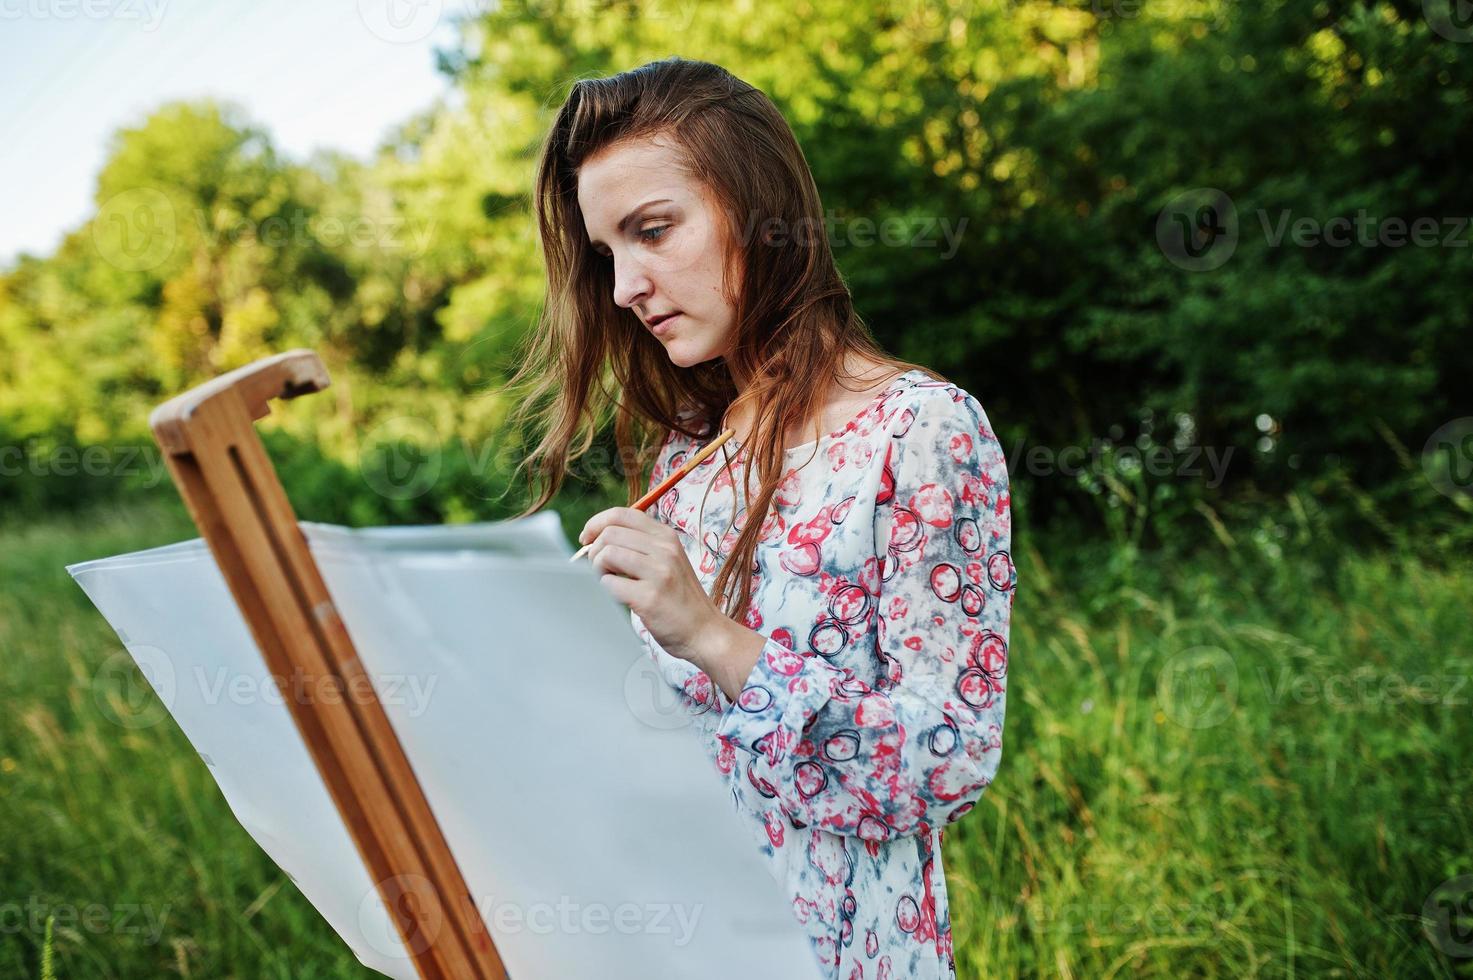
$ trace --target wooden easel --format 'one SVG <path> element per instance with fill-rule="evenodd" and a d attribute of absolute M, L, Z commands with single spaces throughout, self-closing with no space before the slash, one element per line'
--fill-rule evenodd
<path fill-rule="evenodd" d="M 269 401 L 320 391 L 331 383 L 316 353 L 302 348 L 264 359 L 228 373 L 159 405 L 148 422 L 187 508 L 217 562 L 327 788 L 423 980 L 505 980 L 507 974 L 446 841 L 339 616 L 253 423 L 270 413 Z M 288 696 L 288 692 L 339 692 L 339 696 Z"/>

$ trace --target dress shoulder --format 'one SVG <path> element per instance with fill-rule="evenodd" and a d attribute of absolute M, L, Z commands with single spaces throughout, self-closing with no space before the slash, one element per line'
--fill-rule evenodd
<path fill-rule="evenodd" d="M 987 440 L 994 438 L 983 406 L 973 394 L 953 382 L 935 380 L 922 376 L 919 380 L 897 389 L 893 394 L 894 400 L 887 409 L 888 428 L 892 437 L 908 437 L 916 419 L 922 418 L 922 429 L 937 425 L 949 430 L 964 428 Z"/>

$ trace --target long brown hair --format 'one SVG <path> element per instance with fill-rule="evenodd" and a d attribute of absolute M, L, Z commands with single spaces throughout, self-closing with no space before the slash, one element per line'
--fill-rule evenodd
<path fill-rule="evenodd" d="M 513 418 L 532 417 L 544 436 L 523 462 L 546 482 L 522 517 L 541 509 L 558 491 L 569 465 L 588 451 L 609 407 L 613 407 L 615 442 L 628 479 L 628 502 L 633 504 L 644 491 L 644 465 L 673 429 L 695 440 L 716 431 L 730 413 L 754 405 L 752 431 L 741 450 L 757 462 L 759 488 L 730 554 L 713 582 L 711 598 L 730 597 L 733 576 L 745 568 L 736 597 L 726 599 L 725 614 L 741 623 L 748 615 L 760 529 L 783 473 L 784 435 L 822 417 L 830 379 L 850 377 L 844 368 L 851 358 L 888 365 L 897 373 L 924 368 L 886 355 L 856 312 L 827 240 L 820 197 L 806 160 L 786 120 L 766 94 L 715 64 L 673 57 L 604 78 L 575 81 L 542 146 L 536 179 L 536 215 L 547 271 L 547 291 L 540 321 L 524 347 L 522 366 L 508 386 L 513 391 L 529 380 Z M 593 154 L 612 145 L 656 136 L 672 137 L 679 160 L 721 206 L 726 295 L 735 308 L 734 344 L 728 355 L 688 368 L 677 367 L 632 311 L 614 303 L 612 270 L 590 246 L 577 196 L 579 166 Z M 768 219 L 779 219 L 776 227 L 809 230 L 806 236 L 738 236 L 736 229 L 759 227 Z M 747 379 L 739 398 L 734 378 Z"/>

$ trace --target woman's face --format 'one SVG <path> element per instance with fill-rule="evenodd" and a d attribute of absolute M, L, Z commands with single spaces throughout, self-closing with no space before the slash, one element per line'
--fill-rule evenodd
<path fill-rule="evenodd" d="M 577 195 L 591 246 L 613 264 L 613 299 L 620 307 L 629 308 L 662 344 L 673 363 L 686 368 L 728 354 L 734 339 L 735 307 L 722 292 L 724 226 L 719 209 L 703 186 L 677 166 L 674 144 L 667 138 L 659 137 L 609 146 L 585 161 L 579 171 Z M 733 288 L 739 288 L 739 276 L 733 276 Z M 660 324 L 661 316 L 679 313 Z"/>

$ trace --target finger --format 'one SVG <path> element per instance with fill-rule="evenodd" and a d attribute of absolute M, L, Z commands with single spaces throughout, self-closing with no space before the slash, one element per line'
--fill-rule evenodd
<path fill-rule="evenodd" d="M 627 607 L 632 607 L 638 598 L 636 591 L 640 584 L 635 581 L 612 573 L 605 573 L 600 576 L 599 583 L 616 601 Z"/>
<path fill-rule="evenodd" d="M 578 539 L 581 544 L 586 544 L 595 539 L 604 528 L 619 523 L 626 523 L 628 518 L 621 518 L 620 512 L 625 511 L 639 512 L 633 508 L 623 507 L 614 507 L 598 512 L 590 518 L 579 535 Z"/>
<path fill-rule="evenodd" d="M 641 510 L 637 508 L 621 508 L 625 513 L 621 516 L 620 523 L 633 528 L 649 531 L 662 531 L 669 530 L 667 526 L 654 518 L 647 510 Z"/>
<path fill-rule="evenodd" d="M 630 579 L 641 580 L 650 577 L 654 568 L 649 555 L 618 545 L 606 545 L 601 547 L 591 560 L 594 570 L 603 573 L 613 573 Z"/>
<path fill-rule="evenodd" d="M 643 554 L 650 555 L 658 553 L 659 541 L 648 533 L 620 525 L 609 525 L 595 538 L 595 548 L 601 548 L 613 545 L 618 545 Z"/>
<path fill-rule="evenodd" d="M 675 538 L 675 532 L 673 528 L 657 520 L 647 512 L 631 507 L 614 507 L 601 512 L 592 517 L 578 538 L 581 544 L 595 539 L 603 529 L 616 526 L 629 528 L 659 537 Z"/>

